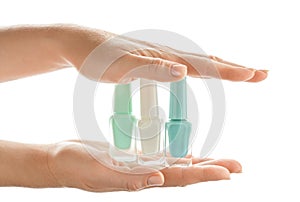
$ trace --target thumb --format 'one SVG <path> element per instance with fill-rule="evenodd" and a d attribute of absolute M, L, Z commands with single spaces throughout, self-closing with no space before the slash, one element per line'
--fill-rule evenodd
<path fill-rule="evenodd" d="M 162 186 L 164 183 L 164 177 L 162 173 L 157 171 L 151 173 L 147 172 L 144 173 L 146 174 L 125 173 L 122 173 L 123 176 L 120 176 L 120 182 L 122 182 L 122 185 L 121 185 L 124 190 L 131 191 L 135 191 L 150 187 L 158 186 Z M 142 173 L 140 170 L 136 172 L 138 173 Z"/>
<path fill-rule="evenodd" d="M 180 80 L 184 78 L 187 74 L 187 66 L 179 63 L 159 58 L 148 57 L 144 56 L 135 56 L 133 57 L 134 63 L 133 68 L 129 74 L 127 74 L 127 77 L 136 78 L 142 78 L 164 82 L 172 82 Z"/>

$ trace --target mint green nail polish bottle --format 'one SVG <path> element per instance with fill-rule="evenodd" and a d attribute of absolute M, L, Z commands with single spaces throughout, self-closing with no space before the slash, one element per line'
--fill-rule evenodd
<path fill-rule="evenodd" d="M 115 160 L 125 162 L 136 161 L 136 147 L 135 143 L 136 123 L 136 118 L 132 114 L 131 86 L 130 84 L 119 84 L 115 86 L 113 102 L 113 114 L 110 119 L 110 126 L 112 134 L 112 139 L 113 145 L 110 146 L 110 154 Z"/>
<path fill-rule="evenodd" d="M 172 82 L 170 85 L 170 92 L 169 115 L 169 121 L 165 125 L 165 129 L 166 143 L 165 147 L 166 155 L 172 158 L 178 159 L 185 158 L 185 160 L 179 160 L 172 163 L 179 164 L 189 165 L 192 162 L 188 160 L 187 155 L 191 154 L 190 143 L 190 136 L 192 128 L 192 124 L 188 121 L 187 112 L 187 95 L 186 78 L 185 78 L 177 82 Z"/>

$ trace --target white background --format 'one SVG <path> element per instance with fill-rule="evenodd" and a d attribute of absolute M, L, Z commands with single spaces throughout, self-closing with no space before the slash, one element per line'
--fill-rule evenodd
<path fill-rule="evenodd" d="M 147 28 L 164 29 L 179 33 L 198 43 L 207 53 L 216 55 L 231 61 L 258 68 L 270 69 L 269 78 L 260 84 L 224 82 L 227 105 L 227 115 L 225 127 L 221 141 L 211 156 L 217 158 L 233 158 L 241 161 L 243 165 L 243 174 L 232 175 L 232 180 L 215 182 L 202 183 L 181 188 L 157 188 L 131 193 L 126 192 L 108 193 L 91 193 L 79 190 L 64 188 L 52 189 L 0 188 L 0 201 L 18 201 L 22 200 L 39 201 L 115 201 L 119 200 L 144 201 L 156 200 L 181 201 L 193 198 L 196 201 L 235 201 L 274 200 L 299 201 L 299 156 L 300 150 L 298 138 L 300 134 L 299 125 L 299 76 L 300 18 L 299 5 L 296 1 L 220 1 L 211 0 L 203 1 L 132 1 L 86 1 L 78 3 L 71 1 L 14 1 L 1 1 L 0 12 L 0 26 L 21 24 L 73 23 L 102 29 L 121 34 L 130 31 Z M 32 143 L 50 143 L 62 140 L 78 138 L 73 124 L 72 99 L 77 73 L 74 68 L 0 84 L 0 139 Z"/>

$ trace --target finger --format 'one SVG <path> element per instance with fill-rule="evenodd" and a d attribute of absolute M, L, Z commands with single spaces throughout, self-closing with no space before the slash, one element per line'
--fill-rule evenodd
<path fill-rule="evenodd" d="M 246 68 L 246 67 L 235 63 L 224 60 L 216 56 L 209 55 L 208 57 L 212 60 L 222 63 L 237 67 L 241 67 Z"/>
<path fill-rule="evenodd" d="M 198 164 L 199 163 L 209 161 L 214 159 L 210 158 L 199 158 L 193 157 L 192 160 L 192 164 Z"/>
<path fill-rule="evenodd" d="M 201 162 L 197 164 L 198 166 L 209 165 L 214 165 L 221 166 L 227 169 L 231 173 L 238 173 L 242 172 L 242 167 L 240 163 L 238 161 L 229 159 L 221 159 L 217 160 L 210 160 Z"/>
<path fill-rule="evenodd" d="M 201 158 L 191 157 L 191 155 L 188 155 L 184 158 L 179 158 L 179 159 L 177 158 L 169 157 L 166 159 L 169 165 L 178 164 L 185 165 L 189 165 L 190 163 L 195 164 L 211 160 L 214 160 L 210 158 Z"/>
<path fill-rule="evenodd" d="M 222 63 L 215 61 L 213 61 L 213 66 L 206 76 L 211 76 L 215 78 L 217 78 L 215 75 L 213 68 L 219 73 L 221 79 L 232 81 L 247 81 L 253 78 L 255 75 L 256 70 L 239 67 L 237 67 L 227 64 Z"/>
<path fill-rule="evenodd" d="M 268 70 L 257 70 L 256 69 L 255 74 L 251 79 L 247 80 L 247 82 L 259 82 L 267 78 L 268 72 Z M 209 56 L 209 58 L 215 61 L 226 64 L 237 67 L 247 68 L 247 67 L 231 62 L 227 61 L 215 56 Z"/>
<path fill-rule="evenodd" d="M 164 183 L 164 177 L 162 173 L 156 170 L 149 168 L 142 167 L 138 167 L 131 170 L 130 173 L 118 173 L 116 182 L 119 184 L 115 185 L 121 187 L 122 190 L 131 191 L 135 191 L 150 187 L 157 186 L 162 186 Z"/>
<path fill-rule="evenodd" d="M 162 170 L 161 172 L 163 173 L 165 180 L 164 186 L 183 186 L 196 183 L 208 181 L 212 181 L 230 179 L 230 175 L 229 171 L 225 168 L 221 166 L 213 165 L 205 165 L 201 166 L 181 167 L 170 167 Z"/>
<path fill-rule="evenodd" d="M 255 72 L 255 75 L 250 79 L 246 81 L 248 82 L 259 82 L 267 78 L 268 74 L 268 71 L 266 70 L 259 70 Z"/>
<path fill-rule="evenodd" d="M 145 52 L 149 54 L 149 57 L 158 57 L 183 64 L 188 67 L 188 75 L 196 77 L 209 78 L 209 77 L 233 81 L 239 81 L 258 82 L 264 80 L 267 76 L 267 70 L 258 70 L 250 68 L 234 63 L 227 61 L 215 56 L 209 56 L 201 54 L 192 53 L 188 53 L 181 51 L 169 48 L 170 47 L 160 47 L 160 51 L 154 50 L 149 50 Z"/>
<path fill-rule="evenodd" d="M 252 79 L 255 74 L 255 70 L 242 67 L 235 66 L 228 64 L 222 63 L 211 59 L 205 56 L 187 53 L 181 55 L 171 54 L 165 56 L 170 60 L 175 61 L 185 65 L 188 67 L 188 75 L 194 77 L 214 78 L 232 81 L 246 81 Z"/>
<path fill-rule="evenodd" d="M 145 167 L 141 168 L 137 167 L 132 169 L 128 168 L 126 171 L 124 168 L 118 169 L 112 169 L 105 166 L 97 162 L 95 162 L 94 168 L 88 172 L 88 176 L 92 176 L 92 178 L 88 177 L 90 180 L 83 180 L 84 189 L 95 192 L 112 191 L 135 191 L 156 186 L 162 186 L 164 183 L 164 177 L 162 173 L 154 169 Z"/>
<path fill-rule="evenodd" d="M 171 82 L 180 80 L 186 76 L 187 74 L 187 68 L 185 65 L 175 62 L 167 60 L 160 58 L 149 57 L 143 56 L 132 55 L 131 60 L 131 68 L 130 72 L 126 74 L 126 77 L 137 78 L 143 78 L 164 82 Z"/>
<path fill-rule="evenodd" d="M 227 80 L 232 81 L 246 81 L 257 82 L 262 80 L 266 78 L 266 72 L 263 70 L 257 70 L 233 63 L 214 56 L 208 56 L 200 54 L 179 52 L 174 54 L 161 54 L 164 58 L 181 63 L 187 65 L 188 69 L 188 75 L 195 77 L 208 78 L 214 78 Z"/>

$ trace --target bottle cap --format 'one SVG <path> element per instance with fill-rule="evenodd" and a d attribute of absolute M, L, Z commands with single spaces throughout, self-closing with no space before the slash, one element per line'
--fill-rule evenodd
<path fill-rule="evenodd" d="M 178 119 L 180 120 L 187 119 L 187 93 L 186 82 L 186 78 L 176 82 L 172 82 L 170 85 L 170 97 L 169 114 L 169 118 L 172 119 Z"/>
<path fill-rule="evenodd" d="M 151 80 L 143 79 L 141 79 L 140 82 L 140 88 L 141 86 L 140 93 L 140 105 L 141 115 L 141 119 L 149 119 L 160 116 L 159 115 L 158 108 L 157 91 L 157 87 L 155 82 Z"/>
<path fill-rule="evenodd" d="M 114 113 L 121 114 L 131 114 L 132 110 L 131 91 L 131 85 L 129 84 L 118 84 L 115 86 L 114 97 L 114 103 L 113 107 Z"/>

